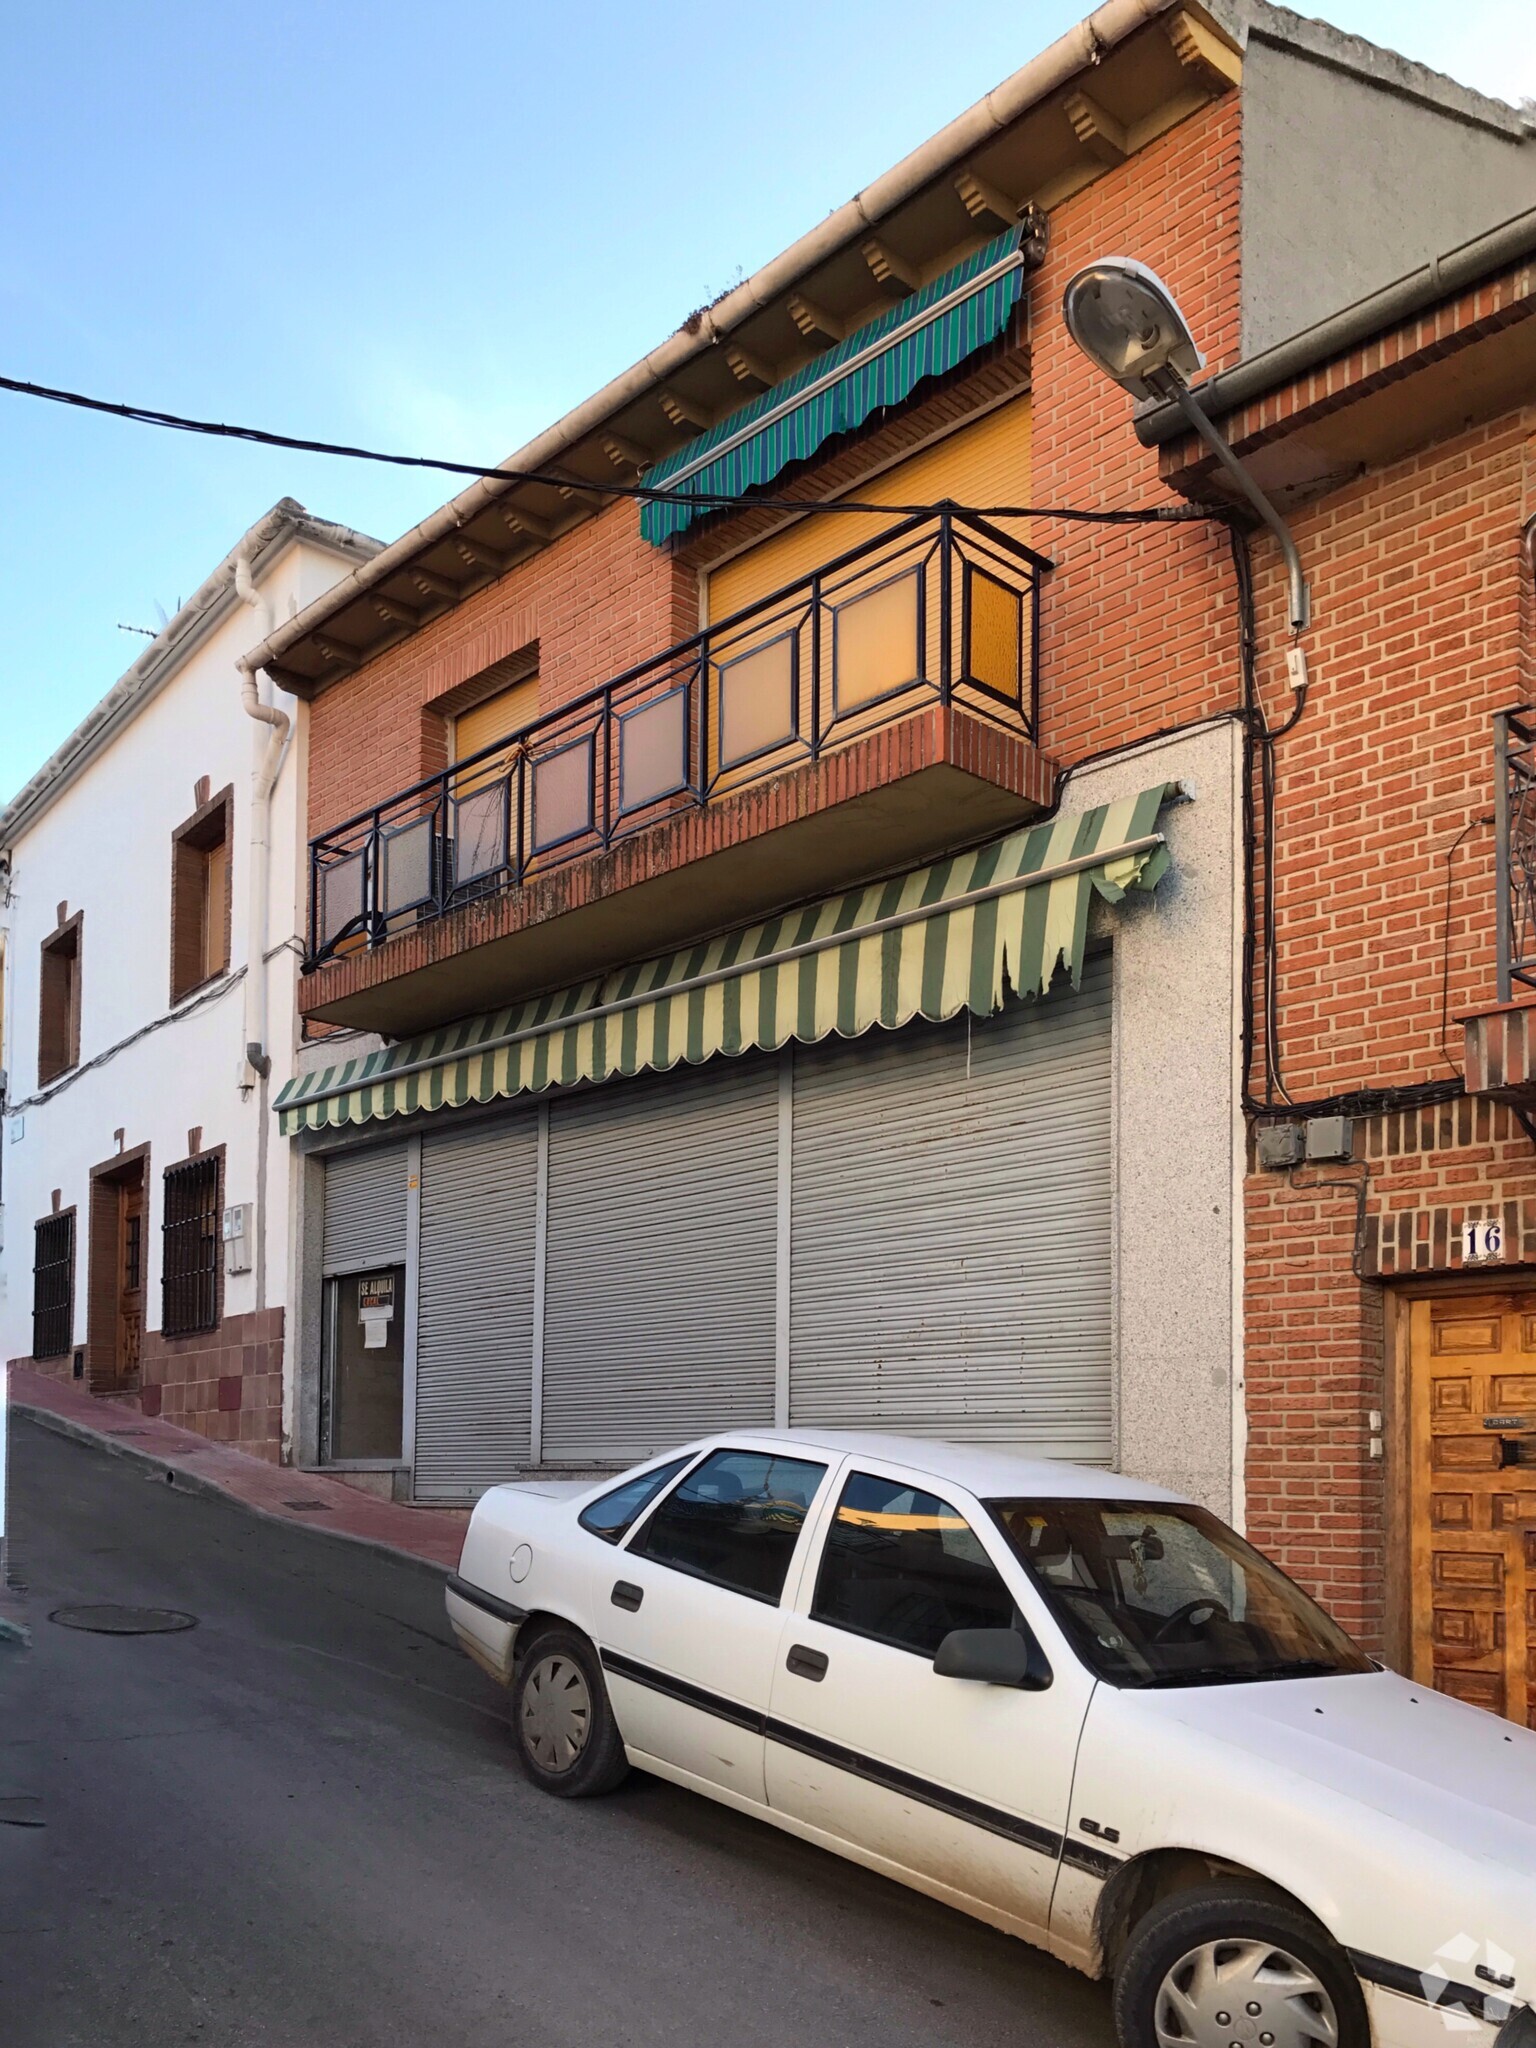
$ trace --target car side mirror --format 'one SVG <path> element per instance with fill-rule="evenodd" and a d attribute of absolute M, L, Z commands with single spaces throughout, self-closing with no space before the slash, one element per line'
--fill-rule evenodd
<path fill-rule="evenodd" d="M 1052 1684 L 1053 1674 L 1042 1647 L 1032 1633 L 1017 1627 L 952 1630 L 941 1642 L 932 1666 L 937 1675 L 1040 1692 Z"/>

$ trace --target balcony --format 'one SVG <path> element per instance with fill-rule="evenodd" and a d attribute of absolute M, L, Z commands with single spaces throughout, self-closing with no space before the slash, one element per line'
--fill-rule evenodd
<path fill-rule="evenodd" d="M 300 1002 L 304 1015 L 398 1034 L 566 982 L 1013 826 L 1046 807 L 1053 777 L 1038 751 L 1038 621 L 1044 558 L 988 523 L 945 509 L 906 520 L 781 590 L 325 833 L 311 842 L 309 947 Z"/>
<path fill-rule="evenodd" d="M 1536 1113 L 1536 707 L 1522 706 L 1494 716 L 1497 1003 L 1462 1018 L 1465 1036 L 1465 1083 L 1468 1093 L 1503 1101 L 1525 1115 Z"/>

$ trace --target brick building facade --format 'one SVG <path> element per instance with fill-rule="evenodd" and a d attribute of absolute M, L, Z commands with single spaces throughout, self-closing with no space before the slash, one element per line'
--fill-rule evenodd
<path fill-rule="evenodd" d="M 1460 1398 L 1468 1357 L 1502 1354 L 1498 1325 L 1528 1282 L 1536 1159 L 1497 998 L 1499 931 L 1511 908 L 1498 889 L 1494 715 L 1532 698 L 1535 607 L 1529 539 L 1536 508 L 1536 219 L 1526 214 L 1448 257 L 1293 346 L 1288 375 L 1250 364 L 1232 373 L 1226 430 L 1253 470 L 1292 497 L 1291 523 L 1312 587 L 1311 688 L 1293 728 L 1276 740 L 1271 862 L 1275 916 L 1272 974 L 1255 972 L 1252 1103 L 1255 1131 L 1350 1115 L 1348 1157 L 1278 1168 L 1254 1150 L 1246 1180 L 1246 1395 L 1250 1529 L 1368 1639 L 1469 1697 L 1526 1718 L 1525 1674 L 1512 1661 L 1526 1637 L 1520 1548 L 1446 1472 L 1495 1470 L 1491 1438 L 1442 1433 L 1425 1400 Z M 1283 591 L 1272 560 L 1258 575 L 1259 701 L 1272 728 L 1290 715 Z M 1162 475 L 1198 498 L 1212 491 L 1203 451 L 1175 436 L 1162 447 Z M 1505 1455 L 1518 1472 L 1525 1399 L 1512 1405 Z M 1524 1397 L 1523 1338 L 1498 1382 Z M 1468 1254 L 1467 1225 L 1498 1223 L 1498 1243 Z M 1432 1303 L 1429 1356 L 1410 1329 L 1418 1302 Z M 1443 1332 L 1461 1315 L 1477 1341 L 1464 1358 Z M 1441 1551 L 1437 1530 L 1470 1511 L 1469 1535 Z M 1527 1513 L 1511 1480 L 1504 1527 L 1516 1533 Z M 1271 988 L 1276 1060 L 1264 1058 L 1266 988 Z"/>
<path fill-rule="evenodd" d="M 1278 110 L 1311 106 L 1311 146 L 1329 151 L 1341 208 L 1381 190 L 1382 144 L 1362 142 L 1385 105 L 1401 139 L 1395 189 L 1434 206 L 1447 244 L 1487 227 L 1485 169 L 1526 190 L 1536 158 L 1509 110 L 1260 5 L 1231 20 L 1152 6 L 1092 51 L 1058 45 L 993 98 L 1012 109 L 916 158 L 513 460 L 518 483 L 477 485 L 268 642 L 270 672 L 307 700 L 316 884 L 376 891 L 332 927 L 320 893 L 298 1007 L 315 1032 L 289 1116 L 310 1208 L 295 1400 L 300 1459 L 323 1459 L 335 1347 L 366 1257 L 404 1297 L 402 1451 L 374 1462 L 422 1498 L 406 1438 L 440 1426 L 422 1332 L 440 1326 L 412 1248 L 431 1237 L 436 1161 L 523 1086 L 460 1050 L 546 1029 L 518 1004 L 626 1004 L 631 980 L 772 916 L 1045 817 L 1088 819 L 1154 779 L 1191 801 L 1161 826 L 1174 870 L 1155 910 L 1093 913 L 1115 980 L 1105 1418 L 1116 1461 L 1191 1490 L 1237 1517 L 1370 1642 L 1407 1658 L 1413 1628 L 1403 1274 L 1456 1276 L 1462 1221 L 1513 1202 L 1507 1245 L 1523 1230 L 1529 1143 L 1509 1104 L 1467 1099 L 1457 1017 L 1489 993 L 1492 958 L 1489 712 L 1529 694 L 1530 596 L 1518 539 L 1530 506 L 1528 423 L 1511 348 L 1526 285 L 1491 279 L 1329 355 L 1337 308 L 1377 291 L 1395 308 L 1422 226 L 1378 208 L 1378 249 L 1296 279 L 1276 197 Z M 580 854 L 509 867 L 510 883 L 455 894 L 440 884 L 460 802 L 454 721 L 483 691 L 538 674 L 495 764 L 515 807 L 563 733 L 612 750 L 638 695 L 592 740 L 576 724 L 602 688 L 673 651 L 713 688 L 711 590 L 794 545 L 798 511 L 899 489 L 921 473 L 927 499 L 1036 508 L 999 526 L 1047 558 L 1033 647 L 1039 714 L 1002 721 L 947 695 L 715 793 L 682 791 L 629 831 L 592 822 L 618 789 L 616 754 L 595 752 Z M 605 483 L 695 474 L 766 406 L 879 328 L 891 292 L 914 308 L 1023 214 L 1028 283 L 1001 329 L 764 480 L 772 502 L 703 513 L 662 546 Z M 1241 541 L 1200 451 L 1143 417 L 1072 348 L 1058 314 L 1065 282 L 1090 259 L 1126 249 L 1167 278 L 1198 336 L 1233 439 L 1290 507 L 1314 592 L 1310 695 L 1293 727 L 1278 558 L 1267 540 Z M 537 1259 L 550 1259 L 549 1177 L 586 1111 L 553 1095 L 497 1137 L 538 1182 Z M 1258 1132 L 1352 1114 L 1351 1150 L 1283 1172 L 1258 1166 Z M 399 1220 L 377 1243 L 349 1235 L 340 1194 L 391 1141 Z M 379 896 L 391 838 L 433 832 L 424 908 Z M 796 1282 L 780 1255 L 779 1400 L 794 1411 Z M 826 562 L 880 529 L 816 512 Z M 1496 403 L 1470 402 L 1456 367 L 1494 348 Z M 1245 669 L 1242 558 L 1255 573 L 1253 678 Z M 453 1471 L 468 1474 L 475 1429 L 461 1416 Z M 539 1462 L 538 1426 L 504 1457 Z M 536 1404 L 549 1331 L 535 1326 Z"/>

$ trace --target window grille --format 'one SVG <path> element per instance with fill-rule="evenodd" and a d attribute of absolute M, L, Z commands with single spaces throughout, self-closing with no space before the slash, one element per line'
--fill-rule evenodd
<path fill-rule="evenodd" d="M 219 1162 L 217 1154 L 194 1159 L 167 1170 L 164 1177 L 164 1202 L 162 1272 L 162 1326 L 165 1336 L 177 1336 L 215 1328 L 219 1319 L 218 1282 L 220 1249 Z"/>
<path fill-rule="evenodd" d="M 32 1356 L 38 1360 L 64 1355 L 71 1348 L 73 1315 L 74 1219 L 72 1213 L 45 1218 L 35 1225 L 33 1324 Z"/>

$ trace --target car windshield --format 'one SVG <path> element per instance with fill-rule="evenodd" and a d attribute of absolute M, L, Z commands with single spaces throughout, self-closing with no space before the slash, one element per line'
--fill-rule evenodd
<path fill-rule="evenodd" d="M 1374 1667 L 1344 1632 L 1299 1587 L 1210 1513 L 1193 1506 L 1088 1499 L 988 1501 L 987 1506 L 1080 1655 L 1097 1675 L 1119 1687 L 1174 1687 L 1367 1672 Z"/>

